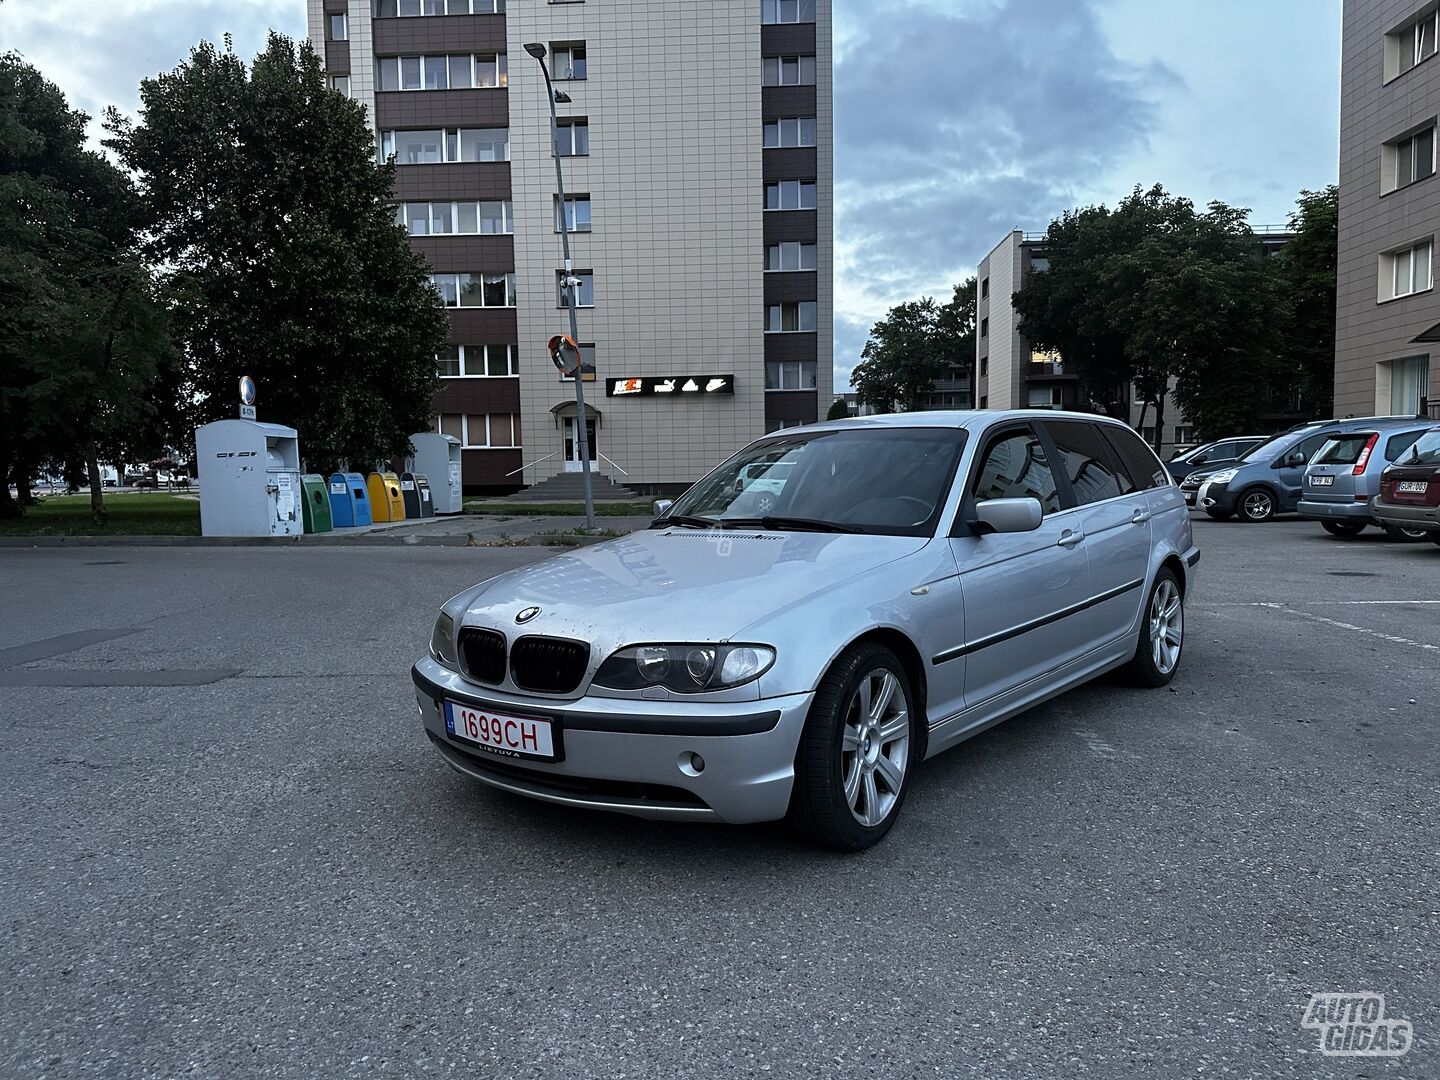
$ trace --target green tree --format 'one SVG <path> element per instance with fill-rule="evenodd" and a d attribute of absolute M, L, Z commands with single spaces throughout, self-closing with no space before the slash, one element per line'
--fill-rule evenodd
<path fill-rule="evenodd" d="M 1296 234 L 1269 263 L 1276 276 L 1280 299 L 1279 313 L 1281 353 L 1293 374 L 1303 402 L 1314 416 L 1330 416 L 1333 411 L 1338 226 L 1338 187 L 1331 185 L 1319 191 L 1302 190 L 1288 222 Z"/>
<path fill-rule="evenodd" d="M 826 420 L 830 421 L 848 418 L 849 414 L 847 404 L 843 398 L 837 397 L 832 403 L 827 411 Z"/>
<path fill-rule="evenodd" d="M 942 345 L 950 369 L 968 373 L 970 389 L 970 406 L 974 408 L 976 387 L 977 278 L 972 275 L 963 282 L 955 286 L 952 300 L 942 308 L 938 324 Z"/>
<path fill-rule="evenodd" d="M 904 302 L 891 308 L 883 318 L 873 326 L 862 354 L 863 359 L 852 371 L 851 382 L 861 402 L 881 412 L 916 410 L 931 391 L 935 381 L 945 375 L 950 358 L 944 349 L 940 333 L 940 307 L 932 297 L 925 297 L 920 300 Z"/>
<path fill-rule="evenodd" d="M 233 52 L 204 42 L 173 72 L 142 82 L 140 120 L 133 124 L 111 109 L 107 117 L 111 146 L 136 174 L 152 220 L 151 252 L 175 297 L 175 330 L 183 351 L 185 389 L 196 423 L 234 415 L 236 381 L 244 373 L 257 379 L 264 418 L 297 427 L 308 466 L 324 470 L 344 460 L 362 467 L 406 452 L 409 434 L 430 426 L 437 383 L 435 357 L 447 334 L 443 305 L 427 279 L 429 270 L 394 223 L 391 166 L 377 167 L 373 135 L 362 107 L 327 88 L 323 65 L 311 47 L 272 33 L 266 48 L 248 67 Z"/>

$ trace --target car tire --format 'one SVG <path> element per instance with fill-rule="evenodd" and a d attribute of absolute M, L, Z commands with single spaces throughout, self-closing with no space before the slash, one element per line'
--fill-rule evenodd
<path fill-rule="evenodd" d="M 1257 523 L 1271 521 L 1276 515 L 1278 510 L 1274 493 L 1268 488 L 1261 485 L 1256 485 L 1244 490 L 1237 501 L 1240 516 L 1243 521 Z"/>
<path fill-rule="evenodd" d="M 1326 520 L 1321 522 L 1322 528 L 1331 535 L 1343 539 L 1351 539 L 1361 534 L 1366 527 L 1366 523 L 1340 522 Z"/>
<path fill-rule="evenodd" d="M 1406 543 L 1422 542 L 1431 537 L 1429 531 L 1424 529 L 1407 529 L 1401 526 L 1389 524 L 1383 524 L 1382 528 L 1389 539 L 1395 542 Z"/>
<path fill-rule="evenodd" d="M 1235 515 L 1229 512 L 1212 510 L 1208 509 L 1204 511 L 1209 518 L 1219 521 L 1228 520 Z"/>
<path fill-rule="evenodd" d="M 903 665 L 891 650 L 873 642 L 851 647 L 836 660 L 822 680 L 810 708 L 797 753 L 789 819 L 798 832 L 814 842 L 836 850 L 859 851 L 874 845 L 888 833 L 902 809 L 912 771 L 922 754 L 914 695 Z"/>
<path fill-rule="evenodd" d="M 1159 688 L 1168 684 L 1174 677 L 1182 657 L 1184 640 L 1184 592 L 1174 571 L 1164 567 L 1157 574 L 1141 614 L 1141 623 L 1134 655 L 1123 670 L 1127 680 L 1142 687 Z"/>

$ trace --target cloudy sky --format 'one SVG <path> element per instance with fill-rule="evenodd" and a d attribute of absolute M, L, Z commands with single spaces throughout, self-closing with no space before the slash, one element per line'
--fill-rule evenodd
<path fill-rule="evenodd" d="M 1334 182 L 1337 167 L 1339 0 L 966 0 L 836 0 L 836 157 L 837 193 L 836 338 L 837 389 L 858 357 L 871 323 L 892 303 L 923 294 L 944 297 L 1011 228 L 1040 231 L 1061 210 L 1075 205 L 1115 201 L 1136 184 L 1160 183 L 1201 203 L 1216 199 L 1251 208 L 1255 224 L 1282 222 L 1299 190 Z M 140 78 L 175 66 L 197 40 L 231 34 L 241 55 L 257 52 L 268 28 L 304 35 L 304 0 L 3 0 L 0 4 L 0 49 L 17 49 L 66 91 L 74 105 L 97 116 L 108 103 L 132 110 Z"/>

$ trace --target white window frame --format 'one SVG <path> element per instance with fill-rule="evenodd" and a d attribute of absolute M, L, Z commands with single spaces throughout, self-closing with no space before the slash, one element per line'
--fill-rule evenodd
<path fill-rule="evenodd" d="M 565 201 L 565 219 L 571 222 L 564 231 L 571 233 L 589 233 L 593 231 L 593 200 L 589 194 L 567 194 Z M 552 200 L 554 211 L 554 232 L 561 233 L 562 217 L 561 204 L 558 196 L 553 196 Z M 573 210 L 583 203 L 587 211 L 585 223 L 581 227 Z"/>
<path fill-rule="evenodd" d="M 767 246 L 765 273 L 782 273 L 815 272 L 818 268 L 818 243 L 803 241 L 784 241 Z M 786 251 L 789 247 L 796 249 L 797 266 L 789 267 L 784 266 Z M 771 252 L 777 253 L 779 266 L 771 266 Z M 811 265 L 805 266 L 806 249 L 810 249 Z"/>
<path fill-rule="evenodd" d="M 817 360 L 795 360 L 775 361 L 765 361 L 765 393 L 814 392 L 818 389 L 817 373 Z M 779 368 L 779 386 L 770 386 L 772 368 Z M 810 385 L 805 385 L 807 368 L 809 372 Z"/>
<path fill-rule="evenodd" d="M 577 295 L 576 310 L 586 309 L 595 307 L 595 275 L 593 270 L 577 270 L 570 271 L 572 276 L 583 280 L 589 278 L 590 303 L 580 303 Z M 567 308 L 564 295 L 561 288 L 561 279 L 566 273 L 562 270 L 557 270 L 555 276 L 557 302 L 556 307 L 563 310 Z M 581 290 L 581 286 L 576 286 L 577 293 Z"/>
<path fill-rule="evenodd" d="M 812 54 L 790 54 L 764 57 L 762 63 L 762 85 L 767 87 L 790 86 L 812 86 L 817 84 L 816 56 Z M 795 81 L 789 81 L 785 79 L 786 64 L 793 64 L 795 69 Z M 769 75 L 773 64 L 777 81 L 771 81 Z M 806 80 L 806 61 L 809 61 L 809 80 Z"/>
<path fill-rule="evenodd" d="M 433 202 L 407 201 L 396 205 L 397 224 L 411 237 L 510 235 L 514 232 L 513 204 L 511 200 L 466 200 L 462 202 Z M 496 203 L 501 206 L 502 229 L 498 232 L 485 231 L 481 226 L 484 216 L 481 206 Z M 418 232 L 411 230 L 409 208 L 413 206 L 426 208 L 424 219 L 427 226 L 427 232 Z M 434 228 L 436 207 L 448 209 L 452 228 L 447 231 L 438 231 Z M 475 208 L 476 231 L 463 230 L 460 226 L 462 206 Z"/>
<path fill-rule="evenodd" d="M 340 94 L 347 99 L 351 97 L 350 86 L 350 75 L 331 75 L 329 78 L 329 85 L 331 90 Z"/>
<path fill-rule="evenodd" d="M 459 272 L 430 275 L 429 280 L 444 299 L 444 293 L 439 289 L 442 282 L 452 284 L 457 300 L 454 306 L 445 301 L 446 308 L 455 310 L 466 309 L 496 309 L 516 307 L 516 276 L 513 271 L 503 274 L 493 273 L 475 273 Z M 485 279 L 497 279 L 503 276 L 506 280 L 507 303 L 503 305 L 490 305 L 483 302 Z M 481 278 L 481 293 L 482 303 L 478 305 L 462 303 L 464 292 L 460 282 L 461 278 Z"/>
<path fill-rule="evenodd" d="M 463 14 L 505 14 L 505 0 L 376 0 L 372 9 L 374 18 L 394 18 L 424 17 Z"/>
<path fill-rule="evenodd" d="M 590 145 L 588 117 L 560 117 L 556 124 L 554 134 L 556 154 L 562 157 L 581 157 L 590 155 Z M 575 129 L 584 128 L 586 136 L 584 153 L 576 152 Z M 570 149 L 565 153 L 561 153 L 562 140 L 562 131 Z"/>
<path fill-rule="evenodd" d="M 1437 156 L 1437 126 L 1434 122 L 1401 138 L 1385 143 L 1382 148 L 1382 194 L 1388 194 L 1434 176 L 1440 160 Z M 1416 156 L 1416 141 L 1429 135 L 1429 170 L 1421 174 L 1419 170 L 1420 163 L 1425 161 L 1424 155 Z M 1405 146 L 1409 148 L 1409 167 L 1407 175 L 1402 175 L 1400 166 L 1402 151 Z"/>
<path fill-rule="evenodd" d="M 379 142 L 379 159 L 383 164 L 396 155 L 396 135 L 418 131 L 439 131 L 441 135 L 441 160 L 437 162 L 426 162 L 408 163 L 396 159 L 396 167 L 458 163 L 490 164 L 510 161 L 511 145 L 508 126 L 492 128 L 402 129 L 388 129 L 381 132 Z M 460 146 L 463 132 L 482 132 L 505 131 L 504 156 L 488 161 L 468 161 L 460 155 Z"/>
<path fill-rule="evenodd" d="M 1434 283 L 1434 238 L 1428 238 L 1403 248 L 1382 254 L 1379 258 L 1379 278 L 1377 302 L 1384 303 L 1430 291 Z M 1420 264 L 1417 258 L 1422 252 L 1424 256 L 1424 276 L 1417 274 Z"/>
<path fill-rule="evenodd" d="M 814 23 L 816 19 L 816 0 L 761 0 L 762 25 L 779 25 L 799 23 Z"/>
<path fill-rule="evenodd" d="M 807 186 L 813 190 L 815 201 L 818 205 L 818 181 L 806 180 L 782 180 L 769 182 L 765 186 L 765 203 L 768 204 L 770 190 L 775 189 L 780 205 L 775 207 L 764 206 L 764 212 L 814 211 L 818 207 L 814 205 L 808 206 L 804 205 L 804 194 Z M 785 192 L 793 186 L 797 205 L 793 206 L 785 206 Z"/>
<path fill-rule="evenodd" d="M 445 415 L 458 416 L 460 420 L 462 449 L 471 450 L 512 450 L 522 448 L 522 444 L 515 439 L 515 425 L 518 413 L 475 413 L 453 412 L 449 414 L 437 414 L 435 421 L 435 430 L 439 433 L 444 433 L 443 422 Z M 508 441 L 501 443 L 492 442 L 492 436 L 490 419 L 492 415 L 508 416 L 510 431 Z M 485 421 L 482 436 L 485 441 L 476 443 L 473 439 L 470 421 L 472 415 L 476 417 L 483 416 Z"/>
<path fill-rule="evenodd" d="M 334 42 L 345 42 L 349 40 L 348 33 L 348 13 L 329 13 L 327 17 L 327 40 Z M 340 34 L 335 32 L 338 26 Z"/>
<path fill-rule="evenodd" d="M 564 41 L 552 42 L 550 46 L 552 61 L 551 66 L 553 81 L 588 81 L 588 46 L 585 40 L 573 39 Z M 581 61 L 583 66 L 582 74 L 575 75 L 573 53 L 577 48 L 585 53 Z M 562 53 L 566 58 L 567 67 L 562 67 L 561 60 Z"/>
<path fill-rule="evenodd" d="M 763 121 L 763 149 L 810 148 L 818 146 L 818 122 L 815 116 L 798 116 L 794 117 L 784 117 Z M 773 128 L 775 141 L 770 141 Z M 805 141 L 808 134 L 810 141 Z"/>
<path fill-rule="evenodd" d="M 776 304 L 766 305 L 765 334 L 814 333 L 818 332 L 818 301 L 789 301 Z M 806 305 L 815 309 L 815 325 L 808 328 L 803 327 L 802 314 Z M 783 329 L 786 308 L 795 308 L 796 329 L 790 330 Z M 779 313 L 780 329 L 772 329 L 772 315 L 775 311 Z"/>
<path fill-rule="evenodd" d="M 450 375 L 439 373 L 439 359 L 437 355 L 437 374 L 442 380 L 453 379 L 500 379 L 519 378 L 516 346 L 509 344 L 470 345 L 457 344 L 448 346 L 457 350 L 458 374 Z M 495 350 L 504 350 L 503 360 L 506 374 L 492 374 L 489 369 L 491 359 L 501 359 L 495 355 Z M 479 373 L 470 372 L 471 362 L 478 363 Z"/>

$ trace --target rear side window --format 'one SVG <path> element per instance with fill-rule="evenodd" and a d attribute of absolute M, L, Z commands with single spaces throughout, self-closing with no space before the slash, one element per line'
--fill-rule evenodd
<path fill-rule="evenodd" d="M 1402 454 L 1413 446 L 1426 431 L 1420 431 L 1404 432 L 1391 436 L 1387 441 L 1384 452 L 1384 457 L 1387 462 L 1396 462 Z"/>
<path fill-rule="evenodd" d="M 1312 460 L 1311 464 L 1336 464 L 1351 465 L 1356 464 L 1374 432 L 1361 432 L 1333 436 L 1326 441 Z"/>
<path fill-rule="evenodd" d="M 1111 425 L 1104 425 L 1099 428 L 1117 452 L 1122 462 L 1128 469 L 1130 477 L 1138 489 L 1145 489 L 1171 485 L 1169 475 L 1152 451 L 1137 434 L 1129 429 Z M 1233 456 L 1233 452 L 1225 450 L 1230 444 L 1221 443 L 1205 454 L 1207 460 L 1223 460 Z"/>
<path fill-rule="evenodd" d="M 1406 465 L 1440 465 L 1440 429 L 1433 429 L 1424 433 L 1414 446 L 1400 458 L 1399 464 Z"/>
<path fill-rule="evenodd" d="M 1056 482 L 1043 446 L 1031 431 L 1025 429 L 1007 433 L 990 445 L 977 471 L 973 491 L 976 501 L 1010 498 L 1034 498 L 1039 501 L 1045 514 L 1058 513 L 1062 508 Z"/>
<path fill-rule="evenodd" d="M 1095 425 L 1077 421 L 1047 421 L 1046 425 L 1056 444 L 1062 466 L 1079 504 L 1095 503 L 1133 492 L 1136 488 L 1112 447 Z"/>

